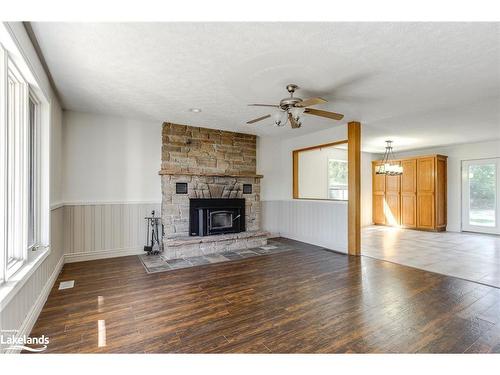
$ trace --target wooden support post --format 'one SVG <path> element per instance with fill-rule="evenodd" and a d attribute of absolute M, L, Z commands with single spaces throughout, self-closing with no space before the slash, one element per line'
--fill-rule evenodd
<path fill-rule="evenodd" d="M 361 124 L 358 122 L 349 122 L 347 126 L 348 128 L 348 254 L 357 256 L 361 255 Z"/>
<path fill-rule="evenodd" d="M 293 199 L 298 199 L 299 197 L 298 175 L 298 160 L 299 152 L 298 150 L 294 150 L 292 154 L 293 156 L 293 160 L 292 158 L 293 164 L 293 174 L 292 172 L 293 180 Z"/>

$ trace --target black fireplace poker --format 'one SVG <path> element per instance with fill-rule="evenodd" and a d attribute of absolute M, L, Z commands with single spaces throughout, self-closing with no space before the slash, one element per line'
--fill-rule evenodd
<path fill-rule="evenodd" d="M 164 234 L 164 229 L 161 223 L 161 218 L 155 216 L 155 211 L 153 210 L 150 217 L 145 217 L 146 223 L 146 244 L 144 247 L 144 251 L 146 251 L 148 255 L 157 255 L 163 251 L 162 239 Z M 160 229 L 161 231 L 161 237 L 160 234 Z"/>

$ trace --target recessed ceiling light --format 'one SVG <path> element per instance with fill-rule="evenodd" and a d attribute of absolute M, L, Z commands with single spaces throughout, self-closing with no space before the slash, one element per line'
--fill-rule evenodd
<path fill-rule="evenodd" d="M 199 108 L 191 108 L 188 110 L 194 113 L 200 113 L 202 110 Z"/>

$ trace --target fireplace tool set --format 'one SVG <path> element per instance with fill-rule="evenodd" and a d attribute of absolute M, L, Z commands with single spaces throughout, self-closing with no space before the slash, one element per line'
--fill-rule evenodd
<path fill-rule="evenodd" d="M 150 217 L 145 217 L 146 223 L 146 244 L 144 247 L 144 251 L 146 251 L 148 255 L 156 255 L 162 252 L 163 248 L 162 239 L 164 235 L 164 229 L 161 223 L 161 218 L 155 216 L 155 211 L 153 210 Z"/>

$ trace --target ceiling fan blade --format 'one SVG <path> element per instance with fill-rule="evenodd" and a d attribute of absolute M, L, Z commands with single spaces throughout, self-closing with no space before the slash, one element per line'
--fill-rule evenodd
<path fill-rule="evenodd" d="M 295 106 L 301 108 L 319 104 L 325 103 L 328 101 L 324 99 L 319 97 L 314 97 L 312 98 L 306 99 L 301 102 L 297 103 Z"/>
<path fill-rule="evenodd" d="M 279 106 L 277 105 L 261 104 L 248 104 L 248 106 L 254 106 L 269 107 L 279 108 Z"/>
<path fill-rule="evenodd" d="M 257 122 L 268 118 L 272 116 L 269 114 L 249 121 L 245 123 L 249 124 L 252 124 Z"/>
<path fill-rule="evenodd" d="M 306 108 L 303 113 L 307 114 L 314 115 L 331 119 L 336 120 L 341 120 L 344 116 L 344 115 L 337 113 L 321 110 Z"/>
<path fill-rule="evenodd" d="M 290 112 L 289 114 L 288 112 L 288 119 L 291 125 L 291 128 L 296 129 L 296 128 L 300 128 L 301 126 L 295 119 Z"/>

